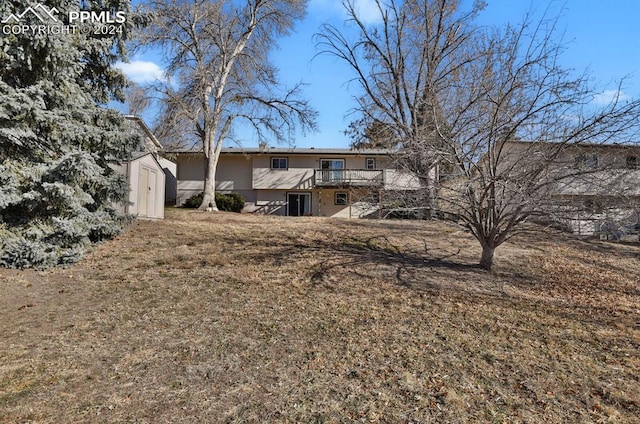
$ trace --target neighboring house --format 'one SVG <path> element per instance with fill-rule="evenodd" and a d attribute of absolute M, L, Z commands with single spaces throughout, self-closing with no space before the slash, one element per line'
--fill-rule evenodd
<path fill-rule="evenodd" d="M 116 167 L 117 170 L 127 177 L 127 181 L 130 187 L 129 204 L 117 208 L 123 213 L 146 218 L 164 218 L 165 192 L 168 182 L 170 187 L 172 168 L 174 176 L 176 164 L 158 156 L 163 148 L 148 127 L 140 117 L 131 115 L 124 115 L 129 123 L 132 130 L 139 133 L 142 141 L 138 147 L 131 155 L 129 160 Z M 171 187 L 167 192 L 171 194 Z"/>
<path fill-rule="evenodd" d="M 374 149 L 352 150 L 348 149 L 280 148 L 224 148 L 221 153 L 216 175 L 216 190 L 221 193 L 237 192 L 246 198 L 245 212 L 250 212 L 294 216 L 356 217 L 375 216 L 379 209 L 380 195 L 386 191 L 414 190 L 420 187 L 419 180 L 408 173 L 395 169 L 390 150 Z M 171 152 L 177 159 L 177 205 L 181 206 L 188 198 L 203 191 L 205 170 L 204 154 L 200 151 L 176 150 Z"/>
<path fill-rule="evenodd" d="M 553 165 L 542 175 L 551 175 L 557 180 L 548 191 L 554 219 L 569 227 L 574 233 L 582 235 L 605 234 L 618 238 L 625 232 L 633 232 L 638 229 L 640 206 L 640 146 L 619 144 L 578 144 L 564 146 L 558 155 L 553 155 Z M 531 148 L 536 144 L 527 142 L 511 142 L 508 147 L 509 153 L 518 156 L 524 155 L 533 161 L 535 156 L 544 157 L 546 152 L 559 147 L 551 143 L 536 143 L 540 147 Z"/>

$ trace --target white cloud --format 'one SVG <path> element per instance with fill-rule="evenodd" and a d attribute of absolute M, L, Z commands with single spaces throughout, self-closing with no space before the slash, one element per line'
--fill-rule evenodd
<path fill-rule="evenodd" d="M 365 24 L 375 24 L 380 22 L 382 18 L 377 4 L 375 0 L 351 0 L 354 4 L 357 15 Z M 343 19 L 347 19 L 347 14 L 345 8 L 340 0 L 311 0 L 309 10 L 313 13 L 326 13 L 334 15 L 338 15 Z"/>
<path fill-rule="evenodd" d="M 355 0 L 354 2 L 356 11 L 360 19 L 366 24 L 375 24 L 380 22 L 382 18 L 379 7 L 374 0 Z"/>
<path fill-rule="evenodd" d="M 138 60 L 127 63 L 119 62 L 115 64 L 115 67 L 121 70 L 129 79 L 138 84 L 144 84 L 153 82 L 157 80 L 166 80 L 163 69 L 154 62 Z"/>
<path fill-rule="evenodd" d="M 344 11 L 341 1 L 337 0 L 311 0 L 309 4 L 309 10 L 316 13 L 323 12 L 327 12 L 332 14 L 337 13 Z"/>
<path fill-rule="evenodd" d="M 627 94 L 619 90 L 606 90 L 601 93 L 594 95 L 593 99 L 596 104 L 601 105 L 605 105 L 609 104 L 614 101 L 622 101 L 626 100 L 630 98 Z"/>

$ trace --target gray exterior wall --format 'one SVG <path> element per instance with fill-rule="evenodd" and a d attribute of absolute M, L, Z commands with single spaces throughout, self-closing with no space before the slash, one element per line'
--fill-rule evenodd
<path fill-rule="evenodd" d="M 251 157 L 242 155 L 221 155 L 216 175 L 216 190 L 223 192 L 238 192 L 247 198 L 247 202 L 254 198 L 251 173 L 252 163 Z M 204 187 L 205 164 L 203 155 L 188 154 L 186 155 L 178 155 L 177 165 L 178 169 L 177 174 L 177 188 L 176 205 L 180 206 L 190 197 L 203 191 Z"/>

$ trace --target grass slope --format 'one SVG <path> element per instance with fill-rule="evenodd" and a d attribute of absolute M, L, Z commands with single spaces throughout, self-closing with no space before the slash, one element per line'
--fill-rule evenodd
<path fill-rule="evenodd" d="M 495 273 L 487 274 L 474 266 L 480 252 L 470 235 L 441 223 L 288 218 L 169 210 L 164 222 L 138 221 L 121 237 L 97 247 L 84 261 L 69 268 L 39 272 L 0 269 L 0 422 L 137 422 L 141 423 L 244 422 L 388 422 L 392 423 L 541 422 L 640 422 L 640 247 L 583 241 L 545 232 L 516 239 L 497 250 Z"/>

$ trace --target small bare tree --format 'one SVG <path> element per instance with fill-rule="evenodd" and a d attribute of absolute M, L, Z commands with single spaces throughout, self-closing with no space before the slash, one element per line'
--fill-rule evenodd
<path fill-rule="evenodd" d="M 301 83 L 287 89 L 281 87 L 277 78 L 277 70 L 269 61 L 268 54 L 276 42 L 276 38 L 289 32 L 296 21 L 304 16 L 307 0 L 149 0 L 147 4 L 152 19 L 141 35 L 142 42 L 162 47 L 168 61 L 167 76 L 168 82 L 159 88 L 163 95 L 163 115 L 178 123 L 188 122 L 190 127 L 183 129 L 186 134 L 195 138 L 202 146 L 206 163 L 203 201 L 201 209 L 217 210 L 215 202 L 215 177 L 220 152 L 224 143 L 232 139 L 234 124 L 241 119 L 254 129 L 259 139 L 271 136 L 280 141 L 288 138 L 297 127 L 303 130 L 314 129 L 316 114 L 300 96 Z"/>
<path fill-rule="evenodd" d="M 640 100 L 624 102 L 614 99 L 606 106 L 597 107 L 593 101 L 596 92 L 585 74 L 574 76 L 558 64 L 563 45 L 556 31 L 557 19 L 537 19 L 528 14 L 520 25 L 497 29 L 480 28 L 472 22 L 484 5 L 477 1 L 468 13 L 461 11 L 458 0 L 375 0 L 383 20 L 379 26 L 367 26 L 358 17 L 351 0 L 345 0 L 345 8 L 361 32 L 358 41 L 347 40 L 335 27 L 325 27 L 319 38 L 325 50 L 347 61 L 352 67 L 363 92 L 359 107 L 365 116 L 372 116 L 394 127 L 407 156 L 418 163 L 413 168 L 420 173 L 440 163 L 446 172 L 434 203 L 440 213 L 464 225 L 482 245 L 480 265 L 490 271 L 495 249 L 515 234 L 529 218 L 558 211 L 559 188 L 587 176 L 606 190 L 609 182 L 601 164 L 588 168 L 571 166 L 576 148 L 586 145 L 607 145 L 614 141 L 630 141 L 640 127 Z"/>

